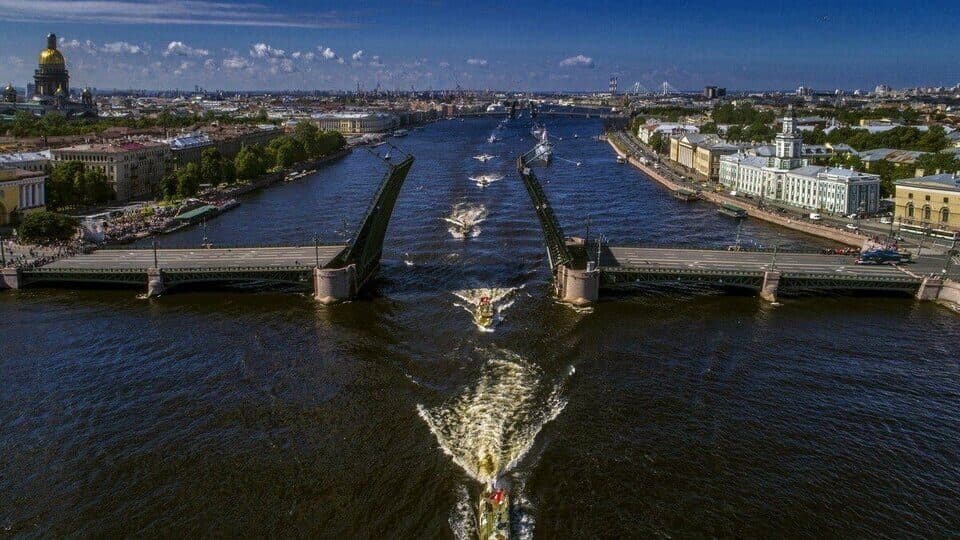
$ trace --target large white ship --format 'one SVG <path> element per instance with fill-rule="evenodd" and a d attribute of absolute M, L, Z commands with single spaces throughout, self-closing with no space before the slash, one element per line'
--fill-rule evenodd
<path fill-rule="evenodd" d="M 535 159 L 538 159 L 545 163 L 551 163 L 553 146 L 549 139 L 548 133 L 545 127 L 540 130 L 540 141 L 536 146 L 534 150 L 534 155 Z"/>

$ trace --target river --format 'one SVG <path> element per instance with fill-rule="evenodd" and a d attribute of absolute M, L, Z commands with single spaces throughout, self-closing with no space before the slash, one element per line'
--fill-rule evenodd
<path fill-rule="evenodd" d="M 133 290 L 25 290 L 0 293 L 0 536 L 168 536 L 470 537 L 472 508 L 484 482 L 499 476 L 511 485 L 517 533 L 523 537 L 681 537 L 956 536 L 960 531 L 960 365 L 956 346 L 960 319 L 943 308 L 905 298 L 850 297 L 790 298 L 773 308 L 754 297 L 673 291 L 601 302 L 589 314 L 552 302 L 541 230 L 512 160 L 532 145 L 527 123 L 518 119 L 497 132 L 501 142 L 486 142 L 498 126 L 495 119 L 441 121 L 393 142 L 417 157 L 388 230 L 380 279 L 367 298 L 329 308 L 296 294 L 196 290 L 142 301 Z M 546 119 L 557 141 L 555 162 L 537 171 L 567 235 L 602 234 L 611 242 L 694 246 L 731 244 L 737 236 L 736 224 L 705 203 L 682 203 L 631 167 L 617 164 L 596 120 Z M 198 245 L 205 234 L 215 244 L 340 242 L 352 235 L 384 171 L 382 162 L 360 149 L 305 179 L 260 191 L 208 225 L 160 238 L 161 246 Z M 820 247 L 823 241 L 747 219 L 740 235 L 747 244 Z M 492 332 L 479 332 L 469 313 L 472 301 L 492 295 L 499 315 Z M 444 217 L 469 215 L 476 233 L 457 236 Z M 473 176 L 504 177 L 480 188 Z M 497 156 L 484 164 L 472 157 L 484 153 Z"/>

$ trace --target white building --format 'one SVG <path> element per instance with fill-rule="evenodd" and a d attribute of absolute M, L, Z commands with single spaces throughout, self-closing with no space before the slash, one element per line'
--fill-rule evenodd
<path fill-rule="evenodd" d="M 339 112 L 335 113 L 324 113 L 311 116 L 320 129 L 325 131 L 334 130 L 346 135 L 373 133 L 380 133 L 392 130 L 398 125 L 398 120 L 394 115 L 380 112 Z"/>
<path fill-rule="evenodd" d="M 774 157 L 750 156 L 743 153 L 720 157 L 719 181 L 728 188 L 742 194 L 757 196 L 762 200 L 783 203 L 797 207 L 825 212 L 845 214 L 859 212 L 875 213 L 878 209 L 880 192 L 880 176 L 847 169 L 809 165 L 804 156 L 802 138 L 794 125 L 792 106 L 783 121 L 783 131 L 776 136 Z"/>
<path fill-rule="evenodd" d="M 662 136 L 678 135 L 699 133 L 699 127 L 687 124 L 651 122 L 639 127 L 637 136 L 643 143 L 648 144 L 653 135 L 658 133 Z"/>
<path fill-rule="evenodd" d="M 50 149 L 38 152 L 32 152 L 5 154 L 0 155 L 0 169 L 18 169 L 36 172 L 45 172 L 51 160 L 51 156 Z"/>

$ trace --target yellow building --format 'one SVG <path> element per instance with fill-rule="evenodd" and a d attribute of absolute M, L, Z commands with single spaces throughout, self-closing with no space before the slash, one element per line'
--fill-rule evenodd
<path fill-rule="evenodd" d="M 901 231 L 908 232 L 922 233 L 929 229 L 935 232 L 929 233 L 938 236 L 949 236 L 960 231 L 960 175 L 955 174 L 941 174 L 901 180 L 896 181 L 895 202 L 895 221 L 901 224 Z M 947 234 L 937 234 L 938 231 Z"/>
<path fill-rule="evenodd" d="M 45 183 L 47 176 L 45 172 L 27 171 L 19 169 L 0 169 L 0 225 L 9 225 L 16 214 L 22 215 L 43 208 L 45 204 Z"/>

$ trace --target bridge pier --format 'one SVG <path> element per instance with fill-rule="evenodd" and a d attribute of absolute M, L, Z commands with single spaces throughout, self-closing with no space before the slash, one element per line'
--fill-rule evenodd
<path fill-rule="evenodd" d="M 158 268 L 147 268 L 147 297 L 150 298 L 160 296 L 165 290 L 165 286 L 162 271 Z"/>
<path fill-rule="evenodd" d="M 592 267 L 592 262 L 587 269 L 573 269 L 564 264 L 558 267 L 557 279 L 559 287 L 559 297 L 562 302 L 580 307 L 588 305 L 597 301 L 599 297 L 599 271 Z"/>
<path fill-rule="evenodd" d="M 330 305 L 349 300 L 354 294 L 356 282 L 356 265 L 350 265 L 343 268 L 336 269 L 314 268 L 314 298 L 323 305 Z"/>
<path fill-rule="evenodd" d="M 944 286 L 944 280 L 939 276 L 928 276 L 923 279 L 915 297 L 919 300 L 937 300 L 940 296 L 941 291 Z"/>
<path fill-rule="evenodd" d="M 0 289 L 8 288 L 11 289 L 20 289 L 20 271 L 16 268 L 3 268 L 0 274 Z"/>
<path fill-rule="evenodd" d="M 760 293 L 760 297 L 764 300 L 773 303 L 777 302 L 777 294 L 779 282 L 782 274 L 780 271 L 771 270 L 773 271 L 765 271 L 764 274 L 763 282 Z"/>

